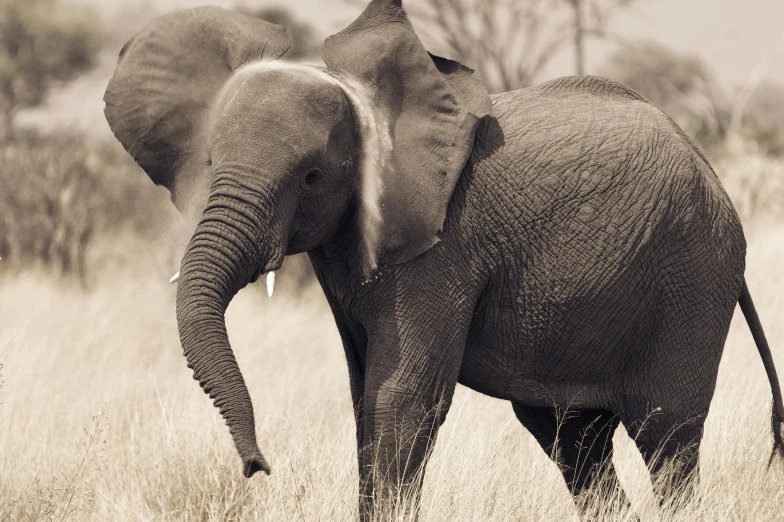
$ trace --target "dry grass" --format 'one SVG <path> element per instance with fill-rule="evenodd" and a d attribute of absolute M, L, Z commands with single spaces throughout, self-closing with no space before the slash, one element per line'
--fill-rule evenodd
<path fill-rule="evenodd" d="M 257 286 L 243 291 L 233 302 L 228 315 L 229 332 L 253 398 L 262 450 L 273 465 L 273 475 L 245 480 L 226 427 L 190 375 L 180 351 L 174 316 L 174 288 L 141 278 L 105 281 L 86 293 L 31 274 L 0 279 L 0 381 L 6 380 L 0 391 L 0 520 L 185 520 L 189 521 L 248 520 L 352 520 L 356 512 L 357 479 L 354 430 L 346 370 L 339 339 L 323 297 L 317 289 L 297 297 L 285 294 L 285 278 L 278 286 L 283 293 L 269 302 Z M 739 312 L 731 329 L 701 455 L 702 477 L 698 495 L 676 516 L 655 506 L 643 461 L 625 433 L 617 434 L 616 466 L 635 509 L 647 520 L 784 520 L 784 465 L 766 469 L 771 443 L 769 423 L 770 392 L 760 359 Z M 575 520 L 573 504 L 557 469 L 516 420 L 509 405 L 460 387 L 428 468 L 422 502 L 422 521 Z M 780 259 L 784 253 L 784 231 L 756 232 L 750 241 L 747 277 L 780 370 L 784 374 L 784 325 L 778 317 L 784 306 Z M 596 507 L 596 519 L 631 520 L 628 510 Z"/>

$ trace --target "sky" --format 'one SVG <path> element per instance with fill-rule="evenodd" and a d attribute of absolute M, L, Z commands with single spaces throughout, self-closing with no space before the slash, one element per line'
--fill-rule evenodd
<path fill-rule="evenodd" d="M 730 85 L 741 84 L 769 53 L 770 55 L 764 74 L 784 83 L 784 1 L 778 0 L 639 0 L 634 7 L 614 20 L 613 30 L 627 37 L 653 39 L 681 52 L 695 53 L 705 59 L 713 68 L 722 81 Z M 591 58 L 601 58 L 597 53 L 590 53 Z"/>
<path fill-rule="evenodd" d="M 730 90 L 739 88 L 753 73 L 784 83 L 784 0 L 638 0 L 631 8 L 614 17 L 609 29 L 625 38 L 656 40 L 678 51 L 698 54 L 709 64 L 723 86 Z M 131 36 L 154 16 L 177 9 L 207 4 L 229 7 L 238 5 L 286 5 L 298 17 L 311 23 L 322 38 L 336 32 L 355 18 L 362 9 L 361 0 L 182 0 L 65 0 L 74 3 L 85 3 L 93 6 L 120 41 Z M 103 119 L 102 94 L 116 62 L 116 53 L 107 53 L 101 60 L 97 69 L 59 93 L 54 93 L 46 107 L 27 115 L 25 120 L 53 126 L 62 125 L 75 126 L 94 136 L 103 136 L 109 131 Z M 601 65 L 607 54 L 613 50 L 613 44 L 589 42 L 586 49 L 586 73 L 601 73 Z M 573 51 L 567 49 L 556 57 L 542 75 L 541 80 L 574 73 Z M 423 0 L 403 1 L 404 6 L 414 7 Z M 428 47 L 428 32 L 420 30 L 420 37 Z"/>

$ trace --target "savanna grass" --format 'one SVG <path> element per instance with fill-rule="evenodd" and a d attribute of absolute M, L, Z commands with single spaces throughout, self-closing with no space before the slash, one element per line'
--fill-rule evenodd
<path fill-rule="evenodd" d="M 0 338 L 3 384 L 0 408 L 0 520 L 197 521 L 342 521 L 356 518 L 358 488 L 355 432 L 346 367 L 339 338 L 324 298 L 316 288 L 294 295 L 286 292 L 286 280 L 279 281 L 279 293 L 270 301 L 256 285 L 244 290 L 232 303 L 227 318 L 229 333 L 254 403 L 260 444 L 273 469 L 272 475 L 244 479 L 227 427 L 193 379 L 181 354 L 174 315 L 174 288 L 164 284 L 169 275 L 150 270 L 145 276 L 106 278 L 86 291 L 57 283 L 36 272 L 0 278 Z M 680 497 L 660 509 L 639 452 L 621 427 L 616 434 L 614 463 L 632 506 L 615 499 L 585 499 L 592 520 L 683 520 L 784 520 L 784 467 L 779 461 L 767 468 L 771 445 L 769 385 L 746 324 L 738 312 L 733 321 L 702 446 L 700 480 L 694 497 Z M 491 399 L 459 386 L 433 451 L 420 499 L 402 498 L 376 517 L 381 521 L 411 520 L 411 502 L 419 504 L 422 521 L 577 520 L 573 502 L 556 466 L 517 421 L 509 403 Z M 784 370 L 784 324 L 777 319 L 784 305 L 779 261 L 784 253 L 784 230 L 772 229 L 750 235 L 747 278 L 779 368 Z M 667 472 L 654 480 L 667 480 Z"/>

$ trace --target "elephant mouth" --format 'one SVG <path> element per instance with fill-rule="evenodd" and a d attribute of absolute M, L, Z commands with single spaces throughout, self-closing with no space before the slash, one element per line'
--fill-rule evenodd
<path fill-rule="evenodd" d="M 251 276 L 248 281 L 249 284 L 255 284 L 262 275 L 266 275 L 266 284 L 269 297 L 272 297 L 275 281 L 275 273 L 281 268 L 283 263 L 283 258 L 271 261 L 264 265 L 260 265 Z M 172 276 L 172 277 L 169 281 L 170 284 L 178 283 L 180 278 L 180 270 Z"/>
<path fill-rule="evenodd" d="M 250 284 L 256 283 L 260 276 L 266 273 L 273 272 L 277 271 L 275 270 L 265 270 L 265 266 L 261 266 L 257 268 L 257 269 L 250 278 L 249 281 Z"/>
<path fill-rule="evenodd" d="M 275 272 L 279 270 L 282 266 L 284 258 L 284 255 L 278 255 L 269 260 L 266 264 L 259 265 L 249 280 L 251 283 L 255 283 L 260 277 L 271 272 Z"/>
<path fill-rule="evenodd" d="M 271 261 L 264 265 L 260 265 L 249 279 L 249 284 L 255 284 L 262 275 L 266 275 L 266 286 L 268 297 L 271 298 L 274 292 L 276 272 L 282 267 L 283 262 L 282 255 L 281 258 Z"/>

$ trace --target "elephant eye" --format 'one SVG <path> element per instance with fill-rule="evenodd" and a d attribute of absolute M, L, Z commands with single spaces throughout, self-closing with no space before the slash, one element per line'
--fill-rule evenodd
<path fill-rule="evenodd" d="M 321 170 L 317 168 L 313 168 L 308 171 L 303 179 L 303 183 L 306 188 L 312 188 L 320 179 L 322 174 Z"/>

